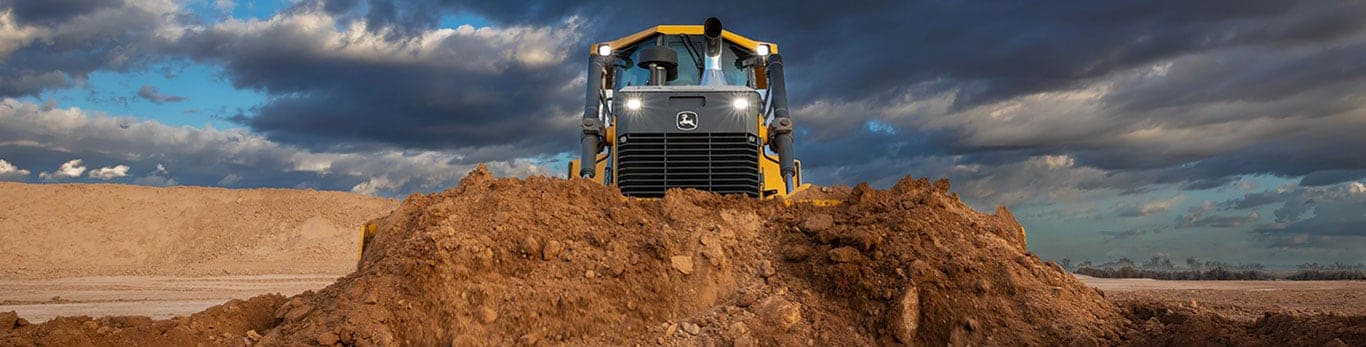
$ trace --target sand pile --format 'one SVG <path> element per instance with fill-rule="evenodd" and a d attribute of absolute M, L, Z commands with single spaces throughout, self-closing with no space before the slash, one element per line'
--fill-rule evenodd
<path fill-rule="evenodd" d="M 196 187 L 150 187 L 109 184 L 28 184 L 0 182 L 0 232 L 5 240 L 0 243 L 0 279 L 85 276 L 138 275 L 195 276 L 233 274 L 344 274 L 353 271 L 358 227 L 366 221 L 389 213 L 398 203 L 392 200 L 338 192 L 280 189 L 231 189 Z"/>
<path fill-rule="evenodd" d="M 1026 250 L 1022 228 L 1004 207 L 989 216 L 972 210 L 948 192 L 949 182 L 906 178 L 885 192 L 864 186 L 827 194 L 845 203 L 827 207 L 728 197 L 694 191 L 672 191 L 659 200 L 625 199 L 613 189 L 586 181 L 535 177 L 526 180 L 494 178 L 484 170 L 476 170 L 457 187 L 441 193 L 411 196 L 386 219 L 358 271 L 321 290 L 285 299 L 273 295 L 227 304 L 183 320 L 133 322 L 76 318 L 38 325 L 0 322 L 0 345 L 105 341 L 184 344 L 190 340 L 220 344 L 425 345 L 624 345 L 643 344 L 749 346 L 766 345 L 1004 344 L 1093 345 L 1163 342 L 1144 334 L 1168 332 L 1160 319 L 1143 329 L 1130 322 L 1151 319 L 1117 307 L 1054 264 L 1042 262 Z M 234 309 L 245 312 L 239 316 L 220 314 Z"/>

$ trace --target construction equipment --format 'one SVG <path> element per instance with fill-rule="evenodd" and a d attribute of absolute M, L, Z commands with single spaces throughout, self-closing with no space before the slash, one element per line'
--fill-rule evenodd
<path fill-rule="evenodd" d="M 568 176 L 588 178 L 601 183 L 618 187 L 624 195 L 634 197 L 662 197 L 669 188 L 691 188 L 725 194 L 742 194 L 757 197 L 787 197 L 810 186 L 802 183 L 801 164 L 793 154 L 793 129 L 786 97 L 782 58 L 776 44 L 753 40 L 725 30 L 717 18 L 708 18 L 703 25 L 660 25 L 616 40 L 592 45 L 588 68 L 585 107 L 581 124 L 582 155 L 568 164 Z"/>

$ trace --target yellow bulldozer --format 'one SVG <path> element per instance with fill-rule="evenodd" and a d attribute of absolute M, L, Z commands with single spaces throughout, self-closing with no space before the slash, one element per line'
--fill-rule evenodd
<path fill-rule="evenodd" d="M 718 18 L 709 18 L 701 25 L 660 25 L 615 40 L 593 44 L 590 48 L 585 107 L 581 124 L 581 157 L 568 163 L 568 178 L 581 177 L 619 188 L 624 196 L 647 198 L 662 197 L 670 188 L 689 188 L 724 194 L 739 194 L 762 198 L 787 198 L 811 186 L 802 182 L 801 164 L 793 155 L 793 126 L 788 109 L 782 63 L 777 44 L 755 40 L 724 30 Z M 361 226 L 359 253 L 363 255 L 383 219 L 375 219 Z M 831 204 L 838 202 L 810 200 L 806 203 Z"/>
<path fill-rule="evenodd" d="M 776 44 L 758 41 L 724 30 L 719 19 L 709 18 L 701 25 L 659 25 L 616 40 L 592 44 L 588 70 L 585 106 L 581 123 L 581 156 L 568 164 L 568 176 L 588 178 L 601 183 L 618 187 L 624 195 L 634 197 L 662 197 L 668 188 L 689 188 L 725 194 L 742 194 L 762 198 L 787 197 L 810 186 L 802 183 L 801 165 L 793 155 L 793 125 L 788 111 L 781 55 Z"/>

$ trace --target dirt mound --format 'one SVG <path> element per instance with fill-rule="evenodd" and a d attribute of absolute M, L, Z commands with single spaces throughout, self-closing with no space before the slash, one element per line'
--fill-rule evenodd
<path fill-rule="evenodd" d="M 887 191 L 861 185 L 848 190 L 823 190 L 824 198 L 838 198 L 844 203 L 830 206 L 720 196 L 704 192 L 675 190 L 658 200 L 624 199 L 616 190 L 586 181 L 534 177 L 526 180 L 493 178 L 484 170 L 474 171 L 457 187 L 441 193 L 411 196 L 384 221 L 359 270 L 318 292 L 308 292 L 285 300 L 274 295 L 251 300 L 249 319 L 230 315 L 213 319 L 147 322 L 110 333 L 105 324 L 63 319 L 40 325 L 0 324 L 0 345 L 104 340 L 185 343 L 168 337 L 146 337 L 140 331 L 176 331 L 174 337 L 221 344 L 463 345 L 556 344 L 591 345 L 883 345 L 887 344 L 964 345 L 1182 343 L 1155 339 L 1147 334 L 1171 334 L 1173 330 L 1136 328 L 1132 321 L 1149 322 L 1146 315 L 1120 309 L 1052 263 L 1044 263 L 1026 250 L 1022 228 L 1004 207 L 989 215 L 975 212 L 949 191 L 949 182 L 906 178 Z"/>
<path fill-rule="evenodd" d="M 0 243 L 0 278 L 17 278 L 124 275 L 158 275 L 185 276 L 237 274 L 313 273 L 344 274 L 352 270 L 359 224 L 385 214 L 397 205 L 393 200 L 346 193 L 279 189 L 230 189 L 195 187 L 160 188 L 109 184 L 25 184 L 0 182 L 0 226 L 6 241 Z"/>

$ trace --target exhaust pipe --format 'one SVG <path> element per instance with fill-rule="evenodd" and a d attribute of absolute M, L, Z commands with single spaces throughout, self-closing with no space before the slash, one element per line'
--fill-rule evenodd
<path fill-rule="evenodd" d="M 727 85 L 721 67 L 722 37 L 723 27 L 720 20 L 715 17 L 710 17 L 704 23 L 704 37 L 705 45 L 704 68 L 700 84 L 705 86 L 716 85 Z"/>

